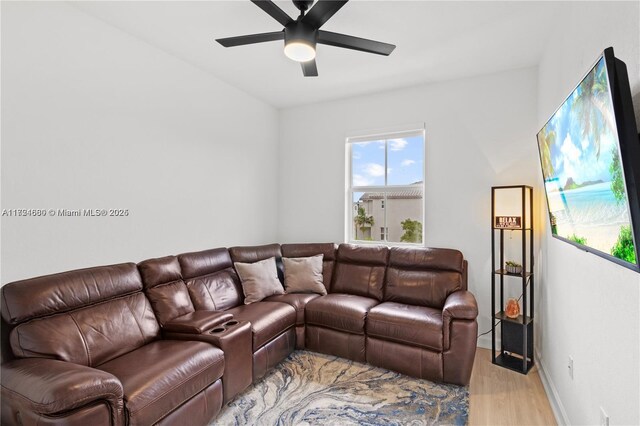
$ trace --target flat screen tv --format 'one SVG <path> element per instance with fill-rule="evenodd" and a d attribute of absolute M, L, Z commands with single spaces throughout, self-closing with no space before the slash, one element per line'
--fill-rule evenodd
<path fill-rule="evenodd" d="M 555 112 L 537 135 L 541 163 L 552 235 L 557 238 L 631 269 L 639 271 L 640 219 L 640 139 L 636 125 L 628 77 L 625 64 L 614 56 L 613 48 L 607 48 L 582 80 Z"/>

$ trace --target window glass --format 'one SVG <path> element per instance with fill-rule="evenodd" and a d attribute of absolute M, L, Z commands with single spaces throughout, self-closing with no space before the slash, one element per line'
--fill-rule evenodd
<path fill-rule="evenodd" d="M 392 135 L 368 141 L 360 139 L 347 143 L 350 154 L 349 198 L 351 205 L 347 212 L 348 236 L 350 241 L 378 241 L 386 243 L 407 244 L 423 244 L 424 202 L 424 133 L 420 131 Z"/>
<path fill-rule="evenodd" d="M 387 141 L 387 185 L 408 185 L 420 183 L 423 179 L 424 160 L 424 145 L 422 136 L 415 136 L 410 137 L 391 139 Z"/>
<path fill-rule="evenodd" d="M 387 225 L 387 241 L 397 243 L 411 243 L 422 244 L 423 210 L 424 202 L 421 188 L 420 188 L 387 193 L 386 223 Z"/>
<path fill-rule="evenodd" d="M 363 241 L 381 241 L 381 234 L 375 230 L 384 225 L 385 221 L 384 209 L 380 209 L 380 200 L 385 198 L 385 193 L 367 192 L 354 192 L 353 209 L 353 239 Z"/>
<path fill-rule="evenodd" d="M 385 141 L 356 142 L 352 144 L 352 187 L 365 186 L 377 186 L 385 184 Z"/>

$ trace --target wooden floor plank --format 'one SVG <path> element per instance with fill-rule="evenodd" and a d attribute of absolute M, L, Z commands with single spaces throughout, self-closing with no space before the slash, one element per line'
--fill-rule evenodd
<path fill-rule="evenodd" d="M 470 404 L 469 425 L 557 425 L 536 367 L 531 370 L 527 376 L 492 364 L 490 350 L 478 348 L 476 354 L 475 362 L 470 385 Z"/>

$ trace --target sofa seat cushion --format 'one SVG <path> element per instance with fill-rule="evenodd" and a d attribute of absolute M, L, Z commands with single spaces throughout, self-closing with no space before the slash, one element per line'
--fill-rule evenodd
<path fill-rule="evenodd" d="M 277 302 L 256 302 L 248 305 L 244 305 L 225 311 L 232 314 L 236 321 L 250 321 L 253 337 L 253 350 L 254 352 L 296 324 L 296 312 L 294 308 L 288 304 Z"/>
<path fill-rule="evenodd" d="M 306 323 L 341 331 L 358 334 L 364 334 L 365 324 L 365 320 L 369 311 L 379 303 L 376 299 L 348 294 L 333 293 L 315 299 L 309 302 L 305 309 L 305 315 Z"/>
<path fill-rule="evenodd" d="M 392 302 L 386 302 L 372 308 L 367 318 L 367 335 L 378 338 L 414 346 L 418 346 L 437 351 L 442 351 L 443 331 L 442 311 L 432 308 Z"/>
<path fill-rule="evenodd" d="M 124 391 L 124 399 L 130 425 L 145 425 L 154 424 L 170 412 L 222 377 L 224 369 L 224 354 L 220 349 L 205 342 L 160 340 L 151 343 L 101 365 L 96 368 L 113 374 L 121 381 Z"/>
<path fill-rule="evenodd" d="M 310 293 L 308 294 L 296 293 L 294 294 L 288 294 L 272 296 L 264 300 L 267 301 L 280 302 L 288 304 L 293 307 L 296 311 L 296 325 L 304 325 L 305 321 L 305 307 L 310 301 L 315 299 L 321 295 Z"/>

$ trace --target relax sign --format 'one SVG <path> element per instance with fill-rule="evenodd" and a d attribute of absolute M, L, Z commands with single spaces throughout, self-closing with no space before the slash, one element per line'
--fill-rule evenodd
<path fill-rule="evenodd" d="M 521 220 L 521 216 L 495 216 L 495 221 L 494 226 L 495 228 L 514 229 L 522 229 Z"/>

